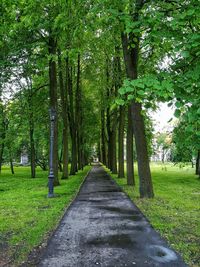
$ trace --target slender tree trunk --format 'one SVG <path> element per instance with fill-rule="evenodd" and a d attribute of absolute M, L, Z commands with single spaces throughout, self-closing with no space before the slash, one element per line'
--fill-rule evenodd
<path fill-rule="evenodd" d="M 106 141 L 105 123 L 105 111 L 103 108 L 101 111 L 101 150 L 102 160 L 103 164 L 107 166 L 107 156 Z"/>
<path fill-rule="evenodd" d="M 2 140 L 2 142 L 0 152 L 0 172 L 1 174 L 3 160 L 3 154 L 5 145 L 4 144 L 4 140 Z"/>
<path fill-rule="evenodd" d="M 68 81 L 68 85 L 69 103 L 69 110 L 68 114 L 70 127 L 70 131 L 72 148 L 71 153 L 71 162 L 70 175 L 75 175 L 78 169 L 77 168 L 77 132 L 75 123 L 74 106 L 74 96 L 73 92 L 72 75 L 72 70 L 71 66 L 70 69 L 67 63 L 67 69 L 68 69 L 67 73 Z"/>
<path fill-rule="evenodd" d="M 31 169 L 31 177 L 34 178 L 35 178 L 35 168 L 36 164 L 35 159 L 36 158 L 35 155 L 35 150 L 34 135 L 34 125 L 32 117 L 33 113 L 32 115 L 31 113 L 30 118 L 29 124 L 30 128 L 30 153 Z"/>
<path fill-rule="evenodd" d="M 10 151 L 10 165 L 11 173 L 14 174 L 14 169 L 12 156 Z"/>
<path fill-rule="evenodd" d="M 53 155 L 53 163 L 54 181 L 54 186 L 59 185 L 58 174 L 58 122 L 57 103 L 57 80 L 56 63 L 54 59 L 53 58 L 56 54 L 56 43 L 55 39 L 51 36 L 51 32 L 50 34 L 49 41 L 49 54 L 51 57 L 49 61 L 49 72 L 50 96 L 50 108 L 55 111 L 56 115 L 55 117 L 54 128 L 54 136 Z"/>
<path fill-rule="evenodd" d="M 125 118 L 125 108 L 122 106 L 120 106 L 119 111 L 119 122 L 118 139 L 118 165 L 119 163 L 118 172 L 118 176 L 119 178 L 123 178 L 125 177 L 124 172 L 124 136 Z"/>
<path fill-rule="evenodd" d="M 79 170 L 82 169 L 82 146 L 81 142 L 82 128 L 82 107 L 81 100 L 82 102 L 82 97 L 80 79 L 80 75 L 81 71 L 80 64 L 80 54 L 78 54 L 77 67 L 77 79 L 76 96 L 76 105 L 75 103 L 76 109 L 75 120 L 77 131 L 77 148 L 78 164 L 78 168 Z"/>
<path fill-rule="evenodd" d="M 147 142 L 146 138 L 145 131 L 144 119 L 141 112 L 142 110 L 141 104 L 134 101 L 131 104 L 131 110 L 133 121 L 134 133 L 135 137 L 136 147 L 138 163 L 138 169 L 140 181 L 140 197 L 146 197 L 150 198 L 154 196 L 150 169 L 149 162 L 147 146 Z M 127 76 L 130 79 L 137 79 L 138 66 L 139 48 L 139 39 L 138 35 L 131 33 L 128 37 L 126 33 L 122 33 L 122 43 Z M 133 21 L 136 22 L 139 20 L 139 12 L 141 9 L 144 1 L 137 0 L 135 8 L 133 15 Z"/>
<path fill-rule="evenodd" d="M 59 165 L 58 163 L 59 172 L 63 172 L 62 160 L 63 156 L 63 143 L 62 141 L 62 145 L 59 158 Z"/>
<path fill-rule="evenodd" d="M 65 87 L 64 89 L 64 85 L 62 68 L 62 61 L 60 53 L 60 51 L 58 51 L 58 61 L 59 73 L 58 71 L 59 77 L 60 93 L 61 99 L 62 111 L 63 129 L 62 136 L 63 134 L 62 151 L 62 161 L 63 165 L 62 172 L 62 178 L 60 179 L 66 179 L 69 177 L 68 168 L 69 161 L 68 158 L 68 115 L 67 98 L 67 94 L 68 82 L 66 82 Z"/>
<path fill-rule="evenodd" d="M 111 133 L 111 169 L 113 174 L 117 174 L 117 163 L 116 148 L 116 129 L 114 129 Z"/>
<path fill-rule="evenodd" d="M 130 185 L 135 185 L 134 168 L 133 151 L 133 124 L 131 110 L 131 106 L 129 106 L 128 109 L 128 118 L 127 131 L 126 148 L 126 155 L 127 173 L 127 184 Z"/>
<path fill-rule="evenodd" d="M 0 132 L 1 136 L 1 140 L 0 151 L 0 172 L 1 174 L 3 159 L 3 155 L 5 146 L 6 130 L 7 130 L 6 127 L 7 127 L 6 123 L 5 118 L 3 118 L 2 127 L 3 130 L 1 134 Z M 3 110 L 2 108 L 2 113 L 4 117 L 4 115 Z"/>
<path fill-rule="evenodd" d="M 200 178 L 200 150 L 198 150 L 198 152 L 196 162 L 196 175 L 199 175 Z"/>
<path fill-rule="evenodd" d="M 98 151 L 97 153 L 98 155 L 97 154 L 99 162 L 102 162 L 101 147 L 101 143 L 99 140 L 98 145 Z"/>
<path fill-rule="evenodd" d="M 110 170 L 112 166 L 111 165 L 112 151 L 111 136 L 111 128 L 110 115 L 110 111 L 108 106 L 106 114 L 107 115 L 106 118 L 107 136 L 108 134 L 108 143 L 107 158 L 107 166 Z"/>

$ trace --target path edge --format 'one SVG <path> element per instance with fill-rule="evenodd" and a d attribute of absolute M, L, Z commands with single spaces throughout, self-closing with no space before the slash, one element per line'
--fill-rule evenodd
<path fill-rule="evenodd" d="M 70 202 L 64 209 L 62 214 L 59 219 L 59 220 L 52 231 L 48 232 L 40 244 L 34 248 L 33 249 L 28 255 L 27 260 L 17 266 L 20 267 L 25 267 L 29 266 L 36 267 L 40 262 L 44 253 L 52 238 L 54 234 L 57 230 L 64 217 L 69 211 L 73 203 L 76 199 L 82 188 L 88 176 L 92 170 L 94 166 L 91 166 L 91 167 L 86 174 L 83 179 L 83 180 L 79 186 L 79 187 L 76 193 Z"/>
<path fill-rule="evenodd" d="M 186 263 L 183 257 L 180 252 L 173 248 L 169 241 L 165 238 L 167 237 L 161 235 L 160 231 L 153 226 L 150 221 L 143 212 L 135 203 L 130 197 L 123 189 L 115 180 L 107 170 L 108 169 L 104 164 L 100 163 L 102 168 L 104 169 L 109 176 L 114 182 L 121 190 L 125 195 L 142 215 L 149 224 L 152 229 L 158 234 L 160 238 L 164 240 L 170 249 L 175 252 L 175 253 L 182 261 L 185 265 L 186 267 L 190 267 L 187 262 Z"/>

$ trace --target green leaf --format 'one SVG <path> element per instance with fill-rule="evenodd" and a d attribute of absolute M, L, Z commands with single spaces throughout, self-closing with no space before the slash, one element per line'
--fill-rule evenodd
<path fill-rule="evenodd" d="M 127 97 L 128 100 L 133 100 L 135 98 L 134 95 L 128 95 L 128 99 Z"/>
<path fill-rule="evenodd" d="M 125 103 L 126 102 L 122 99 L 116 99 L 115 101 L 117 105 L 124 105 Z"/>
<path fill-rule="evenodd" d="M 138 90 L 137 93 L 138 94 L 142 96 L 146 93 L 142 90 Z"/>
<path fill-rule="evenodd" d="M 184 105 L 180 102 L 176 102 L 175 105 L 178 109 L 179 108 L 183 106 Z"/>
<path fill-rule="evenodd" d="M 174 115 L 175 117 L 179 118 L 181 114 L 181 111 L 178 109 L 176 109 Z"/>

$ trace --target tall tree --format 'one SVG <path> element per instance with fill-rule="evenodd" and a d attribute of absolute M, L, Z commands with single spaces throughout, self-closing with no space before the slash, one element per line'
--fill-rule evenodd
<path fill-rule="evenodd" d="M 142 108 L 141 104 L 133 100 L 130 107 L 133 121 L 134 132 L 136 145 L 138 165 L 138 169 L 140 181 L 140 197 L 150 197 L 150 198 L 154 196 L 150 170 L 149 161 L 145 131 L 144 119 L 142 113 Z M 129 79 L 133 80 L 137 79 L 138 75 L 138 69 L 139 47 L 139 34 L 132 32 L 128 35 L 125 31 L 122 34 L 122 43 L 126 68 L 127 76 Z M 133 23 L 137 23 L 139 20 L 139 14 L 144 4 L 143 0 L 136 0 L 135 3 L 130 6 L 130 10 Z"/>
<path fill-rule="evenodd" d="M 58 70 L 59 76 L 59 85 L 60 89 L 61 103 L 63 127 L 62 139 L 63 139 L 62 145 L 63 145 L 62 155 L 63 171 L 62 175 L 62 179 L 67 179 L 69 175 L 68 170 L 68 161 L 69 163 L 68 156 L 68 115 L 67 91 L 68 85 L 66 82 L 64 85 L 63 72 L 63 68 L 61 54 L 60 50 L 58 50 L 58 62 L 59 72 Z"/>

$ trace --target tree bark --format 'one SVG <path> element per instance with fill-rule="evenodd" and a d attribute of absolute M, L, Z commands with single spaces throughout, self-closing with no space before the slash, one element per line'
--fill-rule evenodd
<path fill-rule="evenodd" d="M 4 140 L 2 140 L 2 142 L 0 150 L 0 172 L 1 174 L 3 160 L 4 146 L 5 148 Z"/>
<path fill-rule="evenodd" d="M 196 175 L 199 175 L 200 178 L 200 150 L 198 150 L 196 161 Z"/>
<path fill-rule="evenodd" d="M 120 106 L 119 111 L 119 121 L 118 138 L 118 165 L 119 163 L 118 172 L 118 176 L 119 178 L 123 178 L 125 177 L 124 170 L 124 136 L 125 118 L 125 108 L 122 106 Z"/>
<path fill-rule="evenodd" d="M 77 130 L 77 148 L 78 164 L 78 168 L 79 170 L 83 168 L 82 159 L 82 146 L 81 142 L 82 136 L 81 138 L 82 132 L 82 102 L 82 96 L 80 78 L 81 71 L 80 62 L 80 53 L 78 54 L 77 67 L 77 77 L 76 96 L 76 103 L 75 105 L 76 107 L 75 122 Z"/>
<path fill-rule="evenodd" d="M 141 112 L 142 108 L 141 104 L 134 101 L 132 101 L 131 106 L 131 112 L 133 121 L 133 125 L 135 138 L 137 155 L 138 163 L 138 168 L 140 183 L 140 198 L 146 197 L 150 198 L 154 196 L 150 169 L 149 162 L 147 146 L 147 142 L 146 138 L 145 131 L 144 119 Z M 123 48 L 124 58 L 126 69 L 127 77 L 132 80 L 137 78 L 138 67 L 139 47 L 139 36 L 132 33 L 128 36 L 126 33 L 122 33 L 122 44 Z M 137 0 L 134 12 L 133 11 L 132 18 L 135 23 L 139 20 L 139 12 L 141 9 L 144 2 L 140 0 Z"/>
<path fill-rule="evenodd" d="M 77 132 L 75 123 L 74 106 L 74 96 L 73 92 L 72 73 L 72 67 L 69 66 L 68 57 L 66 60 L 66 66 L 68 86 L 69 104 L 69 109 L 68 114 L 70 130 L 71 140 L 72 147 L 71 154 L 71 162 L 70 175 L 75 175 L 78 170 L 77 167 Z"/>
<path fill-rule="evenodd" d="M 3 130 L 1 134 L 1 138 L 0 153 L 0 172 L 1 174 L 3 160 L 3 156 L 5 145 L 6 132 L 7 128 L 6 130 L 7 125 L 6 127 L 6 122 L 3 109 L 2 107 L 3 120 L 2 123 L 2 128 Z"/>
<path fill-rule="evenodd" d="M 110 113 L 110 109 L 111 108 L 107 107 L 106 112 L 106 120 L 107 136 L 108 149 L 107 152 L 107 166 L 110 170 L 112 166 L 111 165 L 112 152 L 111 137 L 111 122 Z M 108 90 L 107 94 L 108 98 L 110 96 L 109 93 L 109 89 L 106 90 Z"/>
<path fill-rule="evenodd" d="M 35 178 L 36 173 L 35 172 L 35 168 L 36 164 L 35 159 L 36 158 L 35 155 L 35 151 L 34 134 L 34 126 L 33 119 L 33 115 L 31 112 L 30 117 L 29 125 L 30 139 L 30 153 L 31 169 L 31 177 L 34 178 Z"/>
<path fill-rule="evenodd" d="M 116 129 L 113 129 L 111 133 L 111 137 L 110 135 L 111 141 L 111 169 L 113 174 L 117 174 L 117 163 L 116 148 Z"/>
<path fill-rule="evenodd" d="M 56 54 L 56 43 L 55 39 L 51 36 L 51 32 L 50 34 L 49 39 L 49 54 L 51 58 L 50 57 L 49 64 L 49 86 L 50 92 L 49 90 L 50 98 L 50 109 L 51 109 L 55 110 L 56 116 L 55 115 L 54 130 L 54 136 L 53 155 L 53 164 L 54 182 L 54 186 L 59 185 L 58 174 L 58 122 L 57 103 L 57 80 L 56 63 L 54 58 L 53 58 Z"/>
<path fill-rule="evenodd" d="M 101 150 L 102 160 L 103 164 L 107 166 L 107 156 L 106 141 L 105 123 L 105 111 L 102 107 L 101 114 Z"/>
<path fill-rule="evenodd" d="M 14 174 L 14 172 L 13 159 L 11 153 L 12 152 L 8 152 L 10 153 L 10 165 L 11 173 Z"/>
<path fill-rule="evenodd" d="M 133 151 L 133 123 L 131 110 L 131 106 L 129 104 L 128 111 L 128 118 L 127 131 L 126 148 L 126 155 L 127 173 L 127 185 L 135 185 L 134 168 Z"/>
<path fill-rule="evenodd" d="M 62 161 L 63 165 L 62 174 L 62 178 L 60 179 L 66 179 L 69 177 L 68 166 L 69 161 L 68 158 L 68 117 L 67 96 L 67 92 L 68 84 L 66 81 L 65 87 L 64 89 L 64 84 L 62 68 L 62 61 L 60 53 L 60 51 L 58 51 L 58 55 L 59 79 L 60 90 L 61 102 L 62 113 L 63 129 L 62 136 L 63 134 L 62 151 Z"/>

